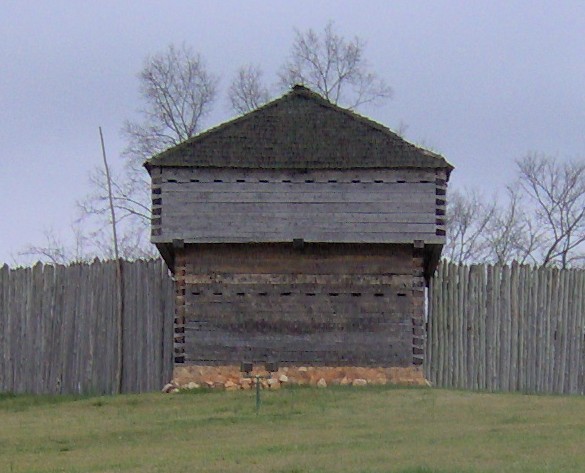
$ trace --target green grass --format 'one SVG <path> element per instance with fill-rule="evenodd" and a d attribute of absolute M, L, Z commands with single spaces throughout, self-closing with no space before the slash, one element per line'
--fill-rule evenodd
<path fill-rule="evenodd" d="M 324 472 L 363 472 L 440 473 L 463 472 L 585 472 L 585 399 L 580 397 L 532 396 L 513 394 L 486 394 L 428 389 L 395 389 L 383 387 L 340 388 L 292 389 L 263 393 L 263 405 L 259 416 L 255 416 L 253 392 L 203 392 L 168 395 L 156 394 L 90 398 L 0 395 L 0 472 L 80 472 L 263 472 L 286 473 Z"/>

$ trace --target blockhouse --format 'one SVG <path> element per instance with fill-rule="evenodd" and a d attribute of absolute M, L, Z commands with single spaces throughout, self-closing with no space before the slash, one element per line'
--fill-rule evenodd
<path fill-rule="evenodd" d="M 241 117 L 203 133 L 150 159 L 144 164 L 152 178 L 152 240 L 174 274 L 176 285 L 175 333 L 175 363 L 233 365 L 245 361 L 277 361 L 284 365 L 347 366 L 409 366 L 422 364 L 424 336 L 424 288 L 439 259 L 445 239 L 446 188 L 452 167 L 443 157 L 409 143 L 385 127 L 348 110 L 336 106 L 303 86 L 295 86 L 289 93 Z"/>

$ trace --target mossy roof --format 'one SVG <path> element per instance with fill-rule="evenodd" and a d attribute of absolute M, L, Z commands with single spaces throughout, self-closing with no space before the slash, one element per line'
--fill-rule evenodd
<path fill-rule="evenodd" d="M 446 169 L 449 174 L 453 168 L 442 156 L 408 142 L 383 125 L 334 104 L 303 86 L 297 85 L 284 95 L 251 112 L 202 133 L 149 159 L 145 164 L 147 169 L 157 166 L 171 167 L 271 169 L 334 169 L 338 170 L 364 168 L 425 168 Z"/>

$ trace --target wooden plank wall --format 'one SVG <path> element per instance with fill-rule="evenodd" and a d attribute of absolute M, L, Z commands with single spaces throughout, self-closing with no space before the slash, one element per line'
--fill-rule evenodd
<path fill-rule="evenodd" d="M 172 242 L 175 238 L 190 243 L 230 242 L 234 243 L 257 242 L 283 242 L 301 238 L 309 242 L 328 242 L 411 243 L 416 240 L 440 244 L 444 243 L 444 214 L 446 185 L 444 171 L 426 170 L 385 170 L 288 172 L 263 170 L 199 169 L 164 168 L 153 170 L 153 221 L 152 242 Z"/>
<path fill-rule="evenodd" d="M 296 250 L 290 245 L 189 245 L 180 257 L 184 262 L 184 294 L 179 295 L 180 303 L 184 303 L 181 332 L 184 343 L 182 354 L 186 363 L 218 364 L 273 360 L 285 364 L 365 366 L 369 365 L 410 366 L 413 362 L 413 245 L 309 245 Z M 418 278 L 422 281 L 422 258 L 419 258 Z"/>
<path fill-rule="evenodd" d="M 425 367 L 427 378 L 437 386 L 477 390 L 585 394 L 585 270 L 562 270 L 543 268 L 538 269 L 514 264 L 510 266 L 461 266 L 443 262 L 432 280 L 429 295 L 429 315 Z"/>
<path fill-rule="evenodd" d="M 31 268 L 10 269 L 7 265 L 0 268 L 0 392 L 57 394 L 84 393 L 106 394 L 115 393 L 117 324 L 116 262 L 95 262 L 91 264 L 76 264 L 69 266 L 38 264 Z M 124 350 L 122 392 L 140 392 L 158 390 L 172 377 L 172 316 L 174 305 L 174 288 L 163 262 L 153 261 L 123 262 L 123 270 L 125 277 Z"/>

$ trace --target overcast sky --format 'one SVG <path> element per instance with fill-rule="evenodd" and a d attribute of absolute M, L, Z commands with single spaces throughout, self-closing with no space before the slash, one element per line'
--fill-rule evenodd
<path fill-rule="evenodd" d="M 394 99 L 379 107 L 363 109 L 359 112 L 395 129 L 406 123 L 406 138 L 441 152 L 455 167 L 451 184 L 457 187 L 480 187 L 489 197 L 514 178 L 514 160 L 535 151 L 567 159 L 585 159 L 585 1 L 436 0 L 422 1 L 160 1 L 52 1 L 0 0 L 0 183 L 3 199 L 0 227 L 0 262 L 14 263 L 15 256 L 28 244 L 42 244 L 44 230 L 52 228 L 66 240 L 76 212 L 75 202 L 88 192 L 88 171 L 101 163 L 98 126 L 103 126 L 109 158 L 119 164 L 125 144 L 120 132 L 125 119 L 136 119 L 140 101 L 137 76 L 146 56 L 163 50 L 171 43 L 190 45 L 204 57 L 210 71 L 221 76 L 222 93 L 206 126 L 211 126 L 232 117 L 224 93 L 238 65 L 251 62 L 261 65 L 269 82 L 276 82 L 276 72 L 286 57 L 294 36 L 294 28 L 322 30 L 330 19 L 345 37 L 358 36 L 367 41 L 366 56 L 373 69 L 394 88 Z"/>

